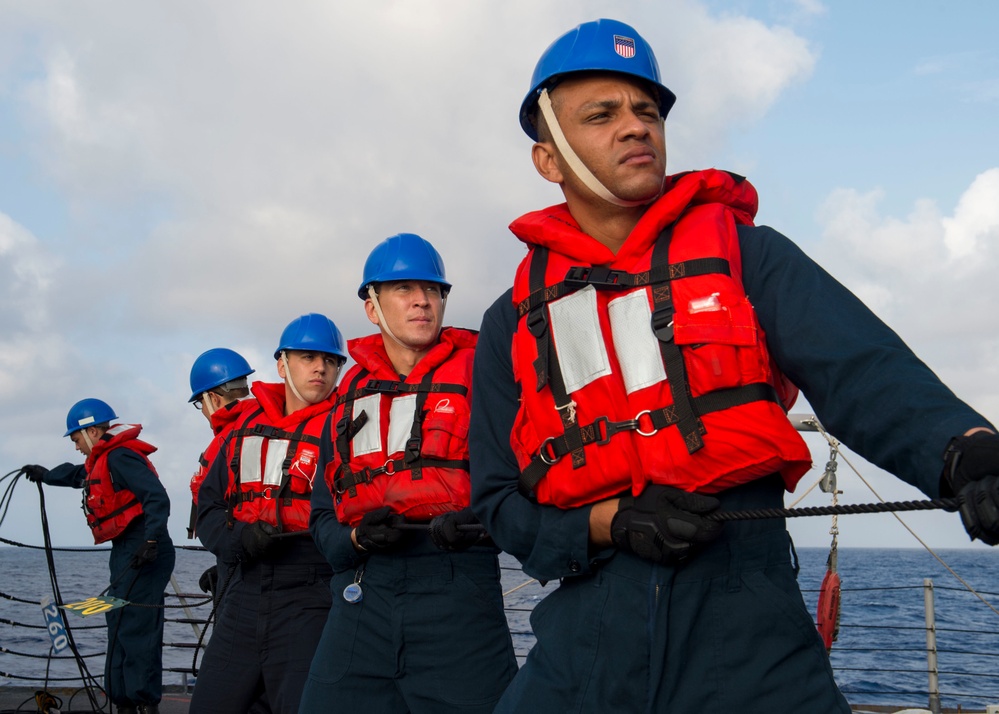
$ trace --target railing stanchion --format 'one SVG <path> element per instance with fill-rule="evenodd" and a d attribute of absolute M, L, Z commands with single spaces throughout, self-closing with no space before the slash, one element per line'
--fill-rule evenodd
<path fill-rule="evenodd" d="M 941 705 L 939 687 L 939 680 L 935 623 L 935 611 L 933 583 L 932 579 L 926 578 L 924 582 L 924 597 L 927 647 L 927 665 L 929 681 L 929 708 L 932 714 L 941 714 Z"/>

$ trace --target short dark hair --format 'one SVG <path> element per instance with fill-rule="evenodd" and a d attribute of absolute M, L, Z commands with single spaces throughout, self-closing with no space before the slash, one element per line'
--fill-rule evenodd
<path fill-rule="evenodd" d="M 247 378 L 244 376 L 230 381 L 209 390 L 223 398 L 228 403 L 247 397 L 250 392 L 247 383 Z"/>
<path fill-rule="evenodd" d="M 552 106 L 553 111 L 557 116 L 562 104 L 556 90 L 559 84 L 563 79 L 580 77 L 607 76 L 615 73 L 599 70 L 581 71 L 555 77 L 546 86 Z M 552 141 L 552 135 L 540 108 L 540 103 L 536 101 L 533 113 L 528 117 L 536 130 L 539 142 L 548 142 Z M 638 77 L 631 77 L 644 85 L 647 94 L 655 101 L 658 108 L 662 113 L 662 97 L 657 86 L 653 83 Z"/>
<path fill-rule="evenodd" d="M 536 130 L 538 138 L 538 142 L 551 142 L 553 139 L 551 131 L 538 103 L 530 119 Z M 557 115 L 561 107 L 562 103 L 558 96 L 554 93 L 555 85 L 548 89 L 553 112 Z"/>

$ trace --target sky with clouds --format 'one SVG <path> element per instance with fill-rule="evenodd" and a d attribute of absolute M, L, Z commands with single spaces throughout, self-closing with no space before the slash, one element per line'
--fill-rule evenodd
<path fill-rule="evenodd" d="M 999 5 L 989 2 L 956 3 L 666 0 L 603 2 L 584 0 L 273 2 L 238 0 L 133 3 L 120 0 L 0 2 L 0 474 L 30 462 L 50 465 L 78 459 L 64 433 L 67 407 L 86 396 L 103 398 L 161 448 L 153 458 L 174 502 L 170 531 L 182 543 L 188 512 L 187 482 L 210 433 L 204 419 L 187 404 L 189 366 L 207 348 L 226 345 L 246 355 L 262 380 L 277 379 L 271 355 L 283 326 L 303 312 L 325 312 L 349 338 L 371 331 L 355 293 L 369 248 L 400 231 L 417 232 L 438 245 L 454 287 L 447 322 L 477 328 L 484 309 L 508 286 L 523 250 L 505 227 L 518 215 L 561 199 L 534 171 L 516 115 L 539 55 L 554 38 L 582 21 L 610 15 L 634 25 L 656 49 L 665 82 L 679 97 L 667 123 L 671 172 L 713 166 L 748 175 L 762 195 L 758 221 L 786 233 L 881 315 L 956 392 L 994 422 L 999 415 L 999 217 L 999 57 L 992 30 L 999 21 Z M 841 545 L 917 545 L 889 515 L 841 518 Z M 47 507 L 57 544 L 89 543 L 76 492 L 46 489 Z M 21 483 L 0 536 L 40 542 L 37 493 Z M 905 517 L 935 546 L 964 547 L 969 543 L 955 515 L 936 513 Z M 847 452 L 851 462 L 889 500 L 920 498 L 920 494 Z M 790 526 L 799 546 L 828 543 L 828 519 L 796 519 Z M 840 465 L 844 501 L 867 502 L 874 497 Z M 811 435 L 817 469 L 803 484 L 817 479 L 829 449 Z M 813 492 L 803 504 L 823 505 L 829 498 Z"/>

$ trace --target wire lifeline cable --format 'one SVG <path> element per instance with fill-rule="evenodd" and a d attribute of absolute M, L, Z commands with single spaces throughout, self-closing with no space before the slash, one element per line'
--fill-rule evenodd
<path fill-rule="evenodd" d="M 55 550 L 80 551 L 96 551 L 111 550 L 107 548 L 54 548 L 51 543 L 44 493 L 41 483 L 36 483 L 39 492 L 40 512 L 44 546 L 29 546 L 1 539 L 12 544 L 45 551 L 48 570 L 55 603 L 60 604 L 64 602 L 59 588 L 53 554 Z M 108 705 L 108 699 L 106 691 L 91 673 L 78 650 L 69 622 L 64 621 L 67 639 L 72 655 L 64 657 L 74 659 L 80 673 L 80 679 L 84 685 L 82 689 L 86 692 L 91 710 L 95 712 L 104 711 L 104 707 Z M 0 498 L 0 525 L 5 518 L 12 500 L 13 489 L 23 473 L 23 469 L 16 469 L 0 478 L 1 482 L 13 476 L 13 480 Z M 120 616 L 116 620 L 115 630 L 109 641 L 110 652 L 108 658 L 113 654 L 120 622 Z M 51 663 L 53 658 L 51 647 L 47 659 L 44 687 L 48 686 Z M 164 609 L 185 606 L 150 605 L 139 603 L 127 603 L 126 606 L 159 608 Z M 105 594 L 124 576 L 133 571 L 125 570 L 100 594 Z M 139 574 L 139 569 L 135 569 L 132 580 L 126 592 L 126 600 Z M 34 697 L 38 706 L 39 697 L 49 697 L 48 691 L 42 690 Z M 94 688 L 103 695 L 104 703 L 99 703 Z"/>
<path fill-rule="evenodd" d="M 107 693 L 90 672 L 88 666 L 79 652 L 69 621 L 63 621 L 70 649 L 74 656 L 88 701 L 93 711 L 103 711 L 104 707 L 108 702 Z M 60 604 L 64 602 L 60 590 L 57 577 L 45 502 L 44 491 L 41 483 L 37 483 L 43 539 L 54 601 Z M 103 695 L 104 704 L 99 704 L 95 689 Z M 47 683 L 49 670 L 47 665 L 46 672 L 46 685 Z"/>

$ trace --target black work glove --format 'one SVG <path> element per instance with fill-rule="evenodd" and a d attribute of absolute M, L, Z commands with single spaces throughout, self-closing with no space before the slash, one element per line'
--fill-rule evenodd
<path fill-rule="evenodd" d="M 244 527 L 241 533 L 241 544 L 246 562 L 258 559 L 270 550 L 279 541 L 271 536 L 278 533 L 276 528 L 263 521 L 257 521 Z"/>
<path fill-rule="evenodd" d="M 144 564 L 154 562 L 158 555 L 158 544 L 154 539 L 143 543 L 137 550 L 133 556 L 131 562 L 132 569 L 140 569 Z"/>
<path fill-rule="evenodd" d="M 971 538 L 981 540 L 990 545 L 999 545 L 999 435 L 986 432 L 977 432 L 969 436 L 954 437 L 949 443 L 944 455 L 945 464 L 941 487 L 943 493 L 956 495 L 960 503 L 959 510 L 964 527 Z"/>
<path fill-rule="evenodd" d="M 24 465 L 21 470 L 28 479 L 30 481 L 37 483 L 45 483 L 45 477 L 49 472 L 48 468 L 38 465 Z"/>
<path fill-rule="evenodd" d="M 639 496 L 622 498 L 611 525 L 612 541 L 621 549 L 661 564 L 675 564 L 688 558 L 698 546 L 712 541 L 720 535 L 722 523 L 702 517 L 718 509 L 719 501 L 713 497 L 684 491 L 670 486 L 649 484 Z"/>
<path fill-rule="evenodd" d="M 999 476 L 989 476 L 969 484 L 959 493 L 960 513 L 965 529 L 973 540 L 978 539 L 991 546 L 999 545 Z"/>
<path fill-rule="evenodd" d="M 487 534 L 470 508 L 466 507 L 462 510 L 449 512 L 435 517 L 430 522 L 428 531 L 432 542 L 439 549 L 445 551 L 462 551 L 488 538 Z M 470 526 L 477 526 L 476 528 L 458 529 L 461 525 Z"/>
<path fill-rule="evenodd" d="M 218 570 L 217 565 L 214 565 L 205 570 L 199 579 L 199 588 L 205 593 L 212 594 L 213 596 L 217 589 L 218 581 Z"/>
<path fill-rule="evenodd" d="M 362 550 L 368 552 L 388 552 L 397 546 L 402 537 L 404 531 L 398 527 L 406 522 L 404 516 L 392 512 L 388 506 L 384 506 L 364 515 L 361 521 L 354 529 L 355 540 Z"/>

